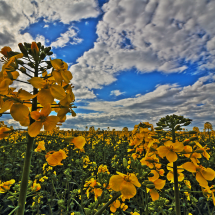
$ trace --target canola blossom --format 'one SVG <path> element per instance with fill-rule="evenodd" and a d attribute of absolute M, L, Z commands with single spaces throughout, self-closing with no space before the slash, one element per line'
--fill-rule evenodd
<path fill-rule="evenodd" d="M 135 186 L 137 187 L 141 187 L 141 185 L 138 180 L 136 176 L 132 173 L 127 175 L 119 172 L 117 172 L 118 175 L 111 176 L 109 183 L 111 188 L 115 191 L 120 191 L 123 196 L 127 199 L 129 199 L 135 196 L 136 194 L 136 190 Z"/>

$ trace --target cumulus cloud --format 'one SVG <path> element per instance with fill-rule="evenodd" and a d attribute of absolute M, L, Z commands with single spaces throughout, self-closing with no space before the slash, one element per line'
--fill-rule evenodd
<path fill-rule="evenodd" d="M 20 0 L 15 1 L 11 0 L 2 0 L 0 3 L 0 17 L 1 21 L 0 36 L 0 46 L 10 46 L 14 50 L 19 50 L 17 44 L 21 42 L 32 42 L 33 38 L 29 33 L 21 34 L 21 31 L 27 28 L 31 24 L 35 23 L 39 21 L 42 17 L 47 23 L 44 27 L 48 27 L 48 22 L 53 22 L 58 21 L 63 23 L 68 24 L 73 21 L 79 21 L 79 20 L 91 17 L 97 17 L 100 13 L 96 1 L 92 0 L 84 1 L 86 0 L 66 0 L 62 2 L 57 0 L 52 0 L 51 5 L 49 1 L 35 0 L 36 1 Z M 80 42 L 80 39 L 76 38 L 75 39 L 74 43 Z"/>
<path fill-rule="evenodd" d="M 211 74 L 210 75 L 199 78 L 194 84 L 182 87 L 182 86 L 175 84 L 171 84 L 157 85 L 154 91 L 152 91 L 143 95 L 138 94 L 138 97 L 122 99 L 117 101 L 90 101 L 87 106 L 79 106 L 78 108 L 89 110 L 97 111 L 96 113 L 86 114 L 77 114 L 76 118 L 69 116 L 67 122 L 62 126 L 67 129 L 69 125 L 74 124 L 84 129 L 84 125 L 99 127 L 105 129 L 110 125 L 121 130 L 124 126 L 123 125 L 127 126 L 131 130 L 135 124 L 148 121 L 156 126 L 156 122 L 161 118 L 169 114 L 169 115 L 173 114 L 182 115 L 193 120 L 192 124 L 185 128 L 191 129 L 196 126 L 203 130 L 204 123 L 208 121 L 215 125 L 215 114 L 214 109 L 215 101 L 214 97 L 215 83 L 215 75 Z"/>
<path fill-rule="evenodd" d="M 198 63 L 199 66 L 196 72 L 207 69 L 213 69 L 215 64 L 215 52 L 214 47 L 215 29 L 215 25 L 212 21 L 215 17 L 212 7 L 215 8 L 215 2 L 203 0 L 191 0 L 183 1 L 177 0 L 173 1 L 169 0 L 164 1 L 154 0 L 146 1 L 138 0 L 134 1 L 126 0 L 109 0 L 103 7 L 104 14 L 103 19 L 97 24 L 97 32 L 98 38 L 93 47 L 77 60 L 77 64 L 71 66 L 70 70 L 75 74 L 75 71 L 80 71 L 74 76 L 74 80 L 78 83 L 82 80 L 82 77 L 86 77 L 85 86 L 90 86 L 90 88 L 100 88 L 115 81 L 115 74 L 121 71 L 125 71 L 129 69 L 135 68 L 142 73 L 157 71 L 165 73 L 178 73 L 186 71 L 188 67 L 185 63 Z M 102 74 L 104 78 L 98 78 Z"/>
<path fill-rule="evenodd" d="M 124 94 L 124 92 L 122 92 L 119 90 L 114 90 L 110 92 L 110 95 L 118 96 Z"/>
<path fill-rule="evenodd" d="M 54 48 L 63 47 L 67 45 L 69 41 L 71 41 L 70 44 L 75 45 L 80 43 L 84 40 L 82 39 L 77 37 L 78 33 L 78 29 L 74 28 L 75 27 L 70 27 L 66 32 L 61 34 L 61 37 L 57 38 L 57 40 L 53 42 L 52 42 L 50 46 Z"/>

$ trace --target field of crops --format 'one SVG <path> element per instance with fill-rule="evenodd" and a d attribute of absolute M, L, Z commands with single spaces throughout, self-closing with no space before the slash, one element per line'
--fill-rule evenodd
<path fill-rule="evenodd" d="M 75 118 L 74 106 L 75 96 L 72 90 L 74 86 L 70 82 L 73 77 L 68 68 L 68 64 L 60 59 L 47 58 L 53 54 L 50 47 L 45 47 L 39 42 L 19 44 L 20 52 L 14 52 L 8 46 L 1 48 L 1 60 L 4 64 L 0 73 L 0 115 L 9 114 L 18 125 L 16 129 L 12 127 L 8 128 L 2 120 L 0 126 L 0 215 L 35 215 L 49 214 L 54 215 L 99 215 L 118 214 L 147 215 L 151 214 L 174 215 L 211 215 L 215 213 L 215 202 L 213 181 L 215 177 L 215 157 L 214 153 L 215 135 L 210 122 L 205 123 L 203 133 L 195 126 L 192 131 L 186 130 L 186 126 L 190 125 L 192 120 L 182 116 L 172 115 L 163 117 L 156 124 L 157 128 L 147 122 L 141 122 L 130 132 L 126 126 L 120 131 L 101 130 L 87 127 L 85 131 L 75 131 L 71 129 L 67 131 L 60 130 L 60 126 L 66 121 L 68 113 Z M 11 86 L 16 81 L 21 87 L 17 89 Z M 20 74 L 27 76 L 24 80 L 17 79 Z M 23 83 L 28 86 L 24 91 Z M 34 91 L 28 92 L 29 87 Z"/>
<path fill-rule="evenodd" d="M 175 153 L 177 157 L 175 162 L 178 167 L 178 178 L 180 209 L 182 214 L 213 214 L 214 208 L 213 182 L 215 166 L 214 162 L 215 158 L 214 153 L 215 136 L 213 131 L 210 127 L 203 132 L 199 132 L 197 127 L 193 131 L 187 131 L 178 126 L 175 131 L 175 142 L 172 135 L 163 124 L 155 128 L 148 123 L 142 123 L 134 126 L 134 131 L 130 131 L 125 127 L 122 131 L 96 130 L 92 127 L 85 131 L 60 131 L 58 127 L 50 132 L 42 132 L 35 139 L 33 148 L 25 209 L 25 214 L 87 214 L 97 214 L 107 204 L 108 206 L 99 214 L 131 214 L 135 215 L 142 214 L 175 214 L 175 201 L 173 167 L 171 161 L 175 160 L 175 155 L 167 156 L 167 154 Z M 0 175 L 1 182 L 0 187 L 0 215 L 12 214 L 17 205 L 27 142 L 27 131 L 14 131 L 1 140 L 0 157 L 1 170 Z M 181 144 L 183 145 L 183 150 L 179 149 Z M 190 161 L 197 166 L 191 166 Z M 1 128 L 5 127 L 2 122 Z M 173 151 L 168 153 L 168 149 Z"/>

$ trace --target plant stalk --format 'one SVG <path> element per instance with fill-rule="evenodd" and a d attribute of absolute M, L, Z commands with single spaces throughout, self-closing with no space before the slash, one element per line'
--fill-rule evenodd
<path fill-rule="evenodd" d="M 30 137 L 28 134 L 28 140 L 25 157 L 24 166 L 23 170 L 21 183 L 20 187 L 20 191 L 18 203 L 19 208 L 18 209 L 16 214 L 19 215 L 24 215 L 25 208 L 25 204 L 27 192 L 29 176 L 31 163 L 32 153 L 34 141 L 34 137 Z M 37 97 L 35 97 L 32 101 L 32 111 L 33 111 L 37 110 Z M 34 77 L 38 77 L 38 62 L 36 62 L 35 66 L 35 70 Z M 35 87 L 33 90 L 33 95 L 37 94 L 38 91 Z M 31 117 L 30 119 L 30 123 L 31 125 L 34 121 Z"/>

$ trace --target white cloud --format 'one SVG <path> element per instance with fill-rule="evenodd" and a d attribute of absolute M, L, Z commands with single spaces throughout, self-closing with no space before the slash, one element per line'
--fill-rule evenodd
<path fill-rule="evenodd" d="M 122 92 L 119 90 L 114 90 L 110 92 L 110 95 L 118 96 L 124 94 L 126 92 Z"/>
<path fill-rule="evenodd" d="M 17 44 L 21 42 L 32 42 L 33 40 L 32 36 L 29 33 L 21 34 L 21 31 L 27 28 L 31 24 L 38 22 L 39 19 L 43 18 L 47 23 L 44 27 L 48 27 L 48 21 L 49 22 L 54 22 L 58 21 L 63 23 L 68 24 L 73 21 L 78 21 L 85 18 L 93 17 L 97 17 L 100 13 L 98 9 L 97 3 L 93 0 L 87 0 L 89 1 L 81 0 L 78 1 L 74 0 L 64 0 L 63 2 L 56 0 L 52 0 L 52 2 L 39 0 L 32 1 L 26 0 L 15 0 L 17 1 L 9 0 L 2 0 L 0 3 L 0 17 L 1 21 L 0 28 L 0 46 L 10 46 L 13 50 L 17 51 L 19 50 Z M 78 40 L 74 42 L 81 42 Z"/>
<path fill-rule="evenodd" d="M 169 115 L 173 114 L 182 115 L 193 120 L 191 125 L 184 128 L 192 129 L 192 127 L 197 126 L 203 129 L 204 123 L 208 121 L 215 125 L 214 107 L 215 103 L 214 93 L 215 89 L 214 75 L 210 73 L 210 75 L 199 78 L 194 84 L 182 87 L 176 84 L 171 84 L 157 85 L 154 91 L 149 92 L 143 95 L 138 94 L 138 97 L 122 99 L 117 101 L 89 101 L 87 106 L 78 106 L 78 108 L 95 111 L 97 111 L 96 113 L 84 114 L 77 114 L 77 117 L 68 117 L 68 119 L 65 123 L 64 127 L 66 127 L 70 124 L 74 124 L 83 129 L 85 125 L 106 128 L 110 125 L 121 130 L 125 125 L 131 130 L 135 124 L 148 121 L 156 126 L 156 122 L 161 118 L 169 114 Z M 207 83 L 210 79 L 212 83 Z M 197 106 L 202 103 L 204 105 Z"/>
<path fill-rule="evenodd" d="M 66 32 L 61 34 L 61 37 L 57 38 L 57 40 L 53 42 L 52 42 L 50 46 L 54 48 L 62 47 L 66 46 L 68 42 L 72 39 L 73 41 L 74 42 L 70 42 L 73 45 L 80 43 L 84 40 L 82 39 L 77 37 L 78 32 L 77 29 L 72 26 L 72 27 L 69 28 Z"/>
<path fill-rule="evenodd" d="M 104 15 L 102 20 L 98 23 L 97 28 L 98 38 L 93 47 L 77 60 L 77 64 L 73 65 L 70 70 L 74 74 L 74 81 L 78 84 L 82 81 L 82 77 L 86 77 L 84 85 L 93 88 L 99 88 L 102 86 L 110 84 L 116 80 L 115 76 L 117 72 L 134 68 L 143 73 L 157 71 L 165 73 L 180 73 L 187 69 L 186 65 L 181 64 L 181 62 L 198 63 L 199 66 L 195 73 L 205 69 L 213 69 L 215 64 L 215 50 L 212 49 L 215 36 L 215 25 L 211 20 L 215 19 L 215 14 L 211 8 L 215 8 L 215 1 L 197 0 L 189 0 L 185 1 L 177 0 L 173 1 L 169 0 L 162 1 L 154 0 L 146 1 L 138 0 L 134 1 L 126 0 L 111 0 L 103 6 Z M 102 75 L 105 78 L 98 78 Z M 78 74 L 74 73 L 79 70 Z M 207 42 L 211 37 L 211 41 Z"/>

